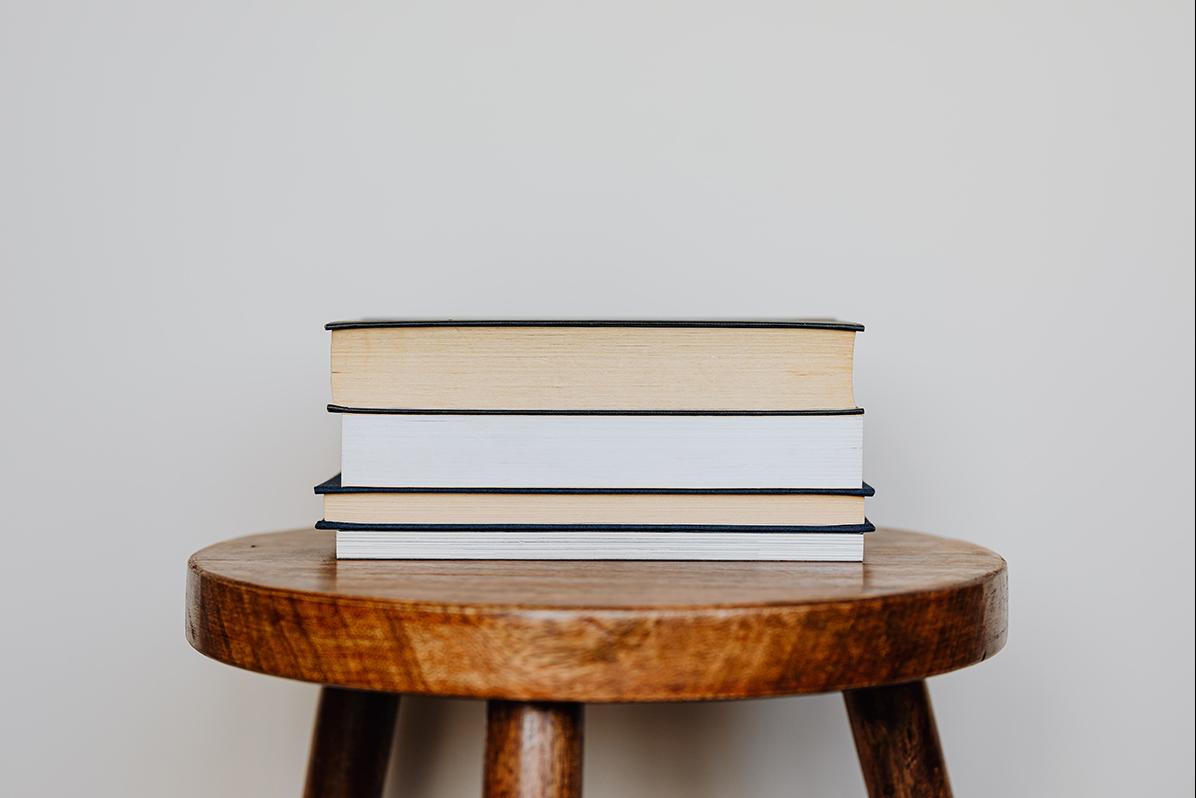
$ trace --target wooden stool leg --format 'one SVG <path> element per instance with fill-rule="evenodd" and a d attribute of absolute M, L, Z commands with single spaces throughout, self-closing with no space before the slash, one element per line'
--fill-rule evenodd
<path fill-rule="evenodd" d="M 331 687 L 324 687 L 321 692 L 310 751 L 304 798 L 379 798 L 383 790 L 399 702 L 399 695 Z"/>
<path fill-rule="evenodd" d="M 859 760 L 870 798 L 951 798 L 951 790 L 927 688 L 924 680 L 912 683 L 846 691 L 844 695 Z"/>
<path fill-rule="evenodd" d="M 581 794 L 582 768 L 583 705 L 574 703 L 536 703 L 489 701 L 487 707 L 487 723 L 484 798 L 579 798 Z"/>

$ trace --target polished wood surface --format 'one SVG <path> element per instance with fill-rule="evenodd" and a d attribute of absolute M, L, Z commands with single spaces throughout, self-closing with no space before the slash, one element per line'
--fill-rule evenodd
<path fill-rule="evenodd" d="M 526 700 L 595 702 L 693 700 L 821 692 L 911 681 L 970 665 L 995 654 L 1006 640 L 1006 583 L 1005 561 L 991 551 L 965 542 L 887 529 L 868 536 L 865 563 L 400 561 L 336 561 L 331 532 L 302 530 L 238 538 L 201 550 L 189 561 L 187 635 L 195 649 L 228 664 L 274 675 L 348 687 L 426 694 Z"/>
<path fill-rule="evenodd" d="M 925 681 L 904 684 L 847 691 L 844 695 L 863 776 L 870 798 L 951 798 L 952 794 Z"/>
<path fill-rule="evenodd" d="M 582 781 L 583 706 L 575 703 L 533 703 L 490 701 L 487 705 L 487 722 L 483 795 L 487 798 L 580 798 Z"/>
<path fill-rule="evenodd" d="M 311 744 L 304 798 L 379 798 L 383 791 L 399 702 L 397 695 L 331 687 L 325 687 L 321 692 Z"/>

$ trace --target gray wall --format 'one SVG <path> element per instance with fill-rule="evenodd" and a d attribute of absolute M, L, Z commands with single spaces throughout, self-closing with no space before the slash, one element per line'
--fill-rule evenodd
<path fill-rule="evenodd" d="M 857 354 L 858 398 L 868 410 L 866 476 L 879 490 L 868 512 L 875 521 L 967 538 L 1001 551 L 1011 563 L 1011 638 L 996 660 L 931 682 L 953 777 L 961 796 L 1176 794 L 1193 790 L 1193 471 L 1192 4 L 1175 2 L 851 3 L 97 3 L 5 0 L 0 10 L 0 251 L 3 337 L 3 696 L 0 792 L 13 795 L 297 795 L 316 688 L 223 668 L 189 650 L 182 635 L 184 559 L 213 540 L 271 528 L 308 527 L 320 514 L 310 487 L 337 468 L 337 421 L 327 415 L 327 319 L 368 315 L 835 315 L 867 323 Z M 697 706 L 595 708 L 589 716 L 589 796 L 859 795 L 863 793 L 841 704 L 827 697 Z M 397 773 L 411 797 L 472 795 L 480 779 L 481 707 L 476 703 L 415 700 L 405 705 Z"/>

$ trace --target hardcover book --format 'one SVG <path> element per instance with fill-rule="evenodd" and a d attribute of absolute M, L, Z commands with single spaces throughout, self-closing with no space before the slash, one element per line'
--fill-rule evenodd
<path fill-rule="evenodd" d="M 451 529 L 466 528 L 534 529 L 545 526 L 579 528 L 679 528 L 735 530 L 750 527 L 760 530 L 801 531 L 864 531 L 864 498 L 875 493 L 867 483 L 856 489 L 821 490 L 813 489 L 766 490 L 750 489 L 682 490 L 655 489 L 619 490 L 573 488 L 553 489 L 484 488 L 452 489 L 343 486 L 339 474 L 314 488 L 324 501 L 323 528 L 381 529 L 418 527 Z"/>
<path fill-rule="evenodd" d="M 346 413 L 342 415 L 342 473 L 345 484 L 366 486 L 609 488 L 854 488 L 862 483 L 862 413 L 820 415 L 794 414 L 740 415 L 578 415 L 384 414 Z"/>
<path fill-rule="evenodd" d="M 332 332 L 332 404 L 342 407 L 364 409 L 538 410 L 577 411 L 600 410 L 817 410 L 853 408 L 852 365 L 855 333 L 864 328 L 854 323 L 815 319 L 802 320 L 716 321 L 519 320 L 497 321 L 383 321 L 334 322 L 326 325 Z"/>
<path fill-rule="evenodd" d="M 652 531 L 555 530 L 551 531 L 489 531 L 361 530 L 341 529 L 336 532 L 336 557 L 347 559 L 455 559 L 522 560 L 703 560 L 822 561 L 861 562 L 864 555 L 864 535 L 857 533 L 826 533 L 796 534 L 776 532 Z"/>

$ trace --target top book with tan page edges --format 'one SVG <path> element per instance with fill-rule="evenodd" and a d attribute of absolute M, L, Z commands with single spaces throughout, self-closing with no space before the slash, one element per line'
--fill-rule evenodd
<path fill-rule="evenodd" d="M 368 320 L 326 324 L 332 332 L 332 409 L 343 411 L 402 412 L 420 411 L 586 413 L 773 413 L 856 412 L 852 382 L 854 340 L 862 325 L 828 319 L 754 320 Z"/>

